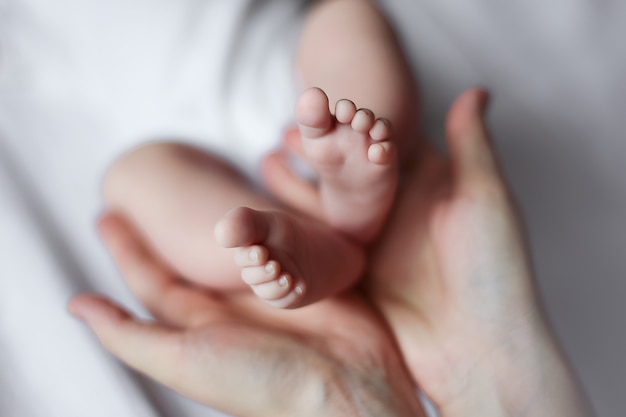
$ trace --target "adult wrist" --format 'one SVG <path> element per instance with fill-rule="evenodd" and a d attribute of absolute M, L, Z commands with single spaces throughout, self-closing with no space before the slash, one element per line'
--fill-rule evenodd
<path fill-rule="evenodd" d="M 523 327 L 511 332 L 508 339 L 493 343 L 492 348 L 484 351 L 482 358 L 474 358 L 474 365 L 465 365 L 468 370 L 466 390 L 441 410 L 442 417 L 450 417 L 474 415 L 483 415 L 493 417 L 525 416 L 534 417 L 552 417 L 557 416 L 580 417 L 592 417 L 594 414 L 576 376 L 572 370 L 547 324 L 540 316 Z"/>

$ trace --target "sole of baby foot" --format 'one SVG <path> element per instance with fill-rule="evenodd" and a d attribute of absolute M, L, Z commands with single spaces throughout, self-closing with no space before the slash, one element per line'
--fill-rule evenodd
<path fill-rule="evenodd" d="M 227 248 L 234 248 L 234 260 L 241 269 L 241 278 L 259 298 L 274 306 L 281 308 L 297 308 L 311 303 L 344 290 L 355 282 L 364 269 L 364 255 L 362 250 L 330 228 L 318 222 L 307 219 L 301 219 L 287 213 L 276 211 L 259 211 L 244 207 L 240 207 L 230 211 L 216 224 L 215 237 L 219 244 Z"/>
<path fill-rule="evenodd" d="M 340 100 L 336 103 L 334 116 L 330 111 L 328 98 L 321 89 L 311 88 L 302 93 L 296 104 L 295 116 L 302 139 L 303 156 L 318 176 L 320 199 L 326 221 L 333 227 L 360 243 L 369 243 L 379 232 L 383 225 L 394 200 L 399 174 L 397 148 L 391 137 L 391 123 L 385 119 L 377 118 L 370 109 L 358 109 L 351 100 Z"/>

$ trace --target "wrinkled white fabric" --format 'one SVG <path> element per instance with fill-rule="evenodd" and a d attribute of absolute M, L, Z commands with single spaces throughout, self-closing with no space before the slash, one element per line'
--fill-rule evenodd
<path fill-rule="evenodd" d="M 0 367 L 0 415 L 10 417 L 139 416 L 188 417 L 212 415 L 206 409 L 139 378 L 107 355 L 87 330 L 64 312 L 66 300 L 81 289 L 101 291 L 141 311 L 113 268 L 92 226 L 100 208 L 99 179 L 114 156 L 143 141 L 164 138 L 196 143 L 227 158 L 253 178 L 260 156 L 272 147 L 291 116 L 294 90 L 291 64 L 295 41 L 303 16 L 303 1 L 269 0 L 0 0 Z M 618 0 L 573 0 L 493 2 L 482 0 L 380 0 L 401 33 L 422 88 L 424 128 L 430 136 L 441 140 L 443 117 L 454 96 L 467 87 L 480 83 L 495 93 L 489 117 L 505 169 L 527 218 L 542 294 L 555 327 L 602 416 L 619 417 L 626 408 L 626 398 L 621 394 L 626 381 L 626 339 L 623 330 L 626 265 L 623 249 L 626 245 L 626 166 L 621 159 L 626 155 L 624 98 L 626 94 L 626 5 Z"/>
<path fill-rule="evenodd" d="M 0 416 L 13 417 L 207 416 L 207 410 L 140 379 L 107 355 L 85 328 L 69 317 L 64 307 L 71 295 L 83 289 L 100 291 L 139 309 L 111 264 L 95 234 L 94 221 L 100 211 L 99 182 L 104 170 L 118 154 L 144 141 L 163 138 L 196 143 L 223 156 L 253 177 L 261 155 L 276 145 L 283 126 L 291 119 L 294 92 L 291 61 L 303 13 L 303 2 L 264 1 L 148 0 L 0 0 L 1 61 L 0 66 L 0 362 Z"/>

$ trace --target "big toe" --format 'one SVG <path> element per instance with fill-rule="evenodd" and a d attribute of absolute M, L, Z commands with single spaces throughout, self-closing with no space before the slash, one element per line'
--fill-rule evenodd
<path fill-rule="evenodd" d="M 329 101 L 327 96 L 320 88 L 310 88 L 301 94 L 296 104 L 295 111 L 295 117 L 301 133 L 304 138 L 317 138 L 322 136 L 331 129 L 333 123 L 333 119 L 329 109 Z"/>
<path fill-rule="evenodd" d="M 216 225 L 214 232 L 216 241 L 223 247 L 228 248 L 247 246 L 262 242 L 267 237 L 268 223 L 266 214 L 247 207 L 239 207 L 229 211 Z"/>

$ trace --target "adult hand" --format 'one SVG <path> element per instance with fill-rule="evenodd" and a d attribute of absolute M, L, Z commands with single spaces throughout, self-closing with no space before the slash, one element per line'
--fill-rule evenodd
<path fill-rule="evenodd" d="M 283 311 L 264 305 L 254 296 L 221 297 L 204 289 L 194 288 L 182 282 L 146 248 L 130 225 L 117 215 L 109 213 L 99 223 L 100 232 L 121 272 L 134 292 L 158 321 L 154 322 L 141 321 L 107 299 L 94 295 L 80 295 L 70 302 L 69 311 L 92 328 L 105 347 L 127 364 L 186 396 L 237 416 L 423 416 L 423 411 L 415 396 L 415 387 L 387 327 L 375 311 L 355 295 L 347 295 L 293 311 Z"/>
<path fill-rule="evenodd" d="M 532 269 L 519 223 L 509 193 L 500 173 L 483 120 L 484 109 L 488 99 L 487 93 L 481 90 L 470 90 L 461 95 L 450 110 L 447 122 L 448 158 L 431 149 L 425 151 L 407 179 L 385 233 L 372 253 L 371 273 L 367 284 L 371 298 L 383 313 L 394 331 L 413 376 L 438 407 L 443 417 L 483 415 L 492 417 L 513 415 L 546 416 L 590 416 L 591 412 L 584 396 L 558 348 L 542 314 L 535 288 Z"/>
<path fill-rule="evenodd" d="M 413 377 L 438 408 L 443 417 L 484 415 L 489 417 L 518 415 L 547 416 L 589 416 L 591 412 L 586 400 L 556 343 L 541 311 L 522 233 L 508 190 L 502 178 L 483 120 L 483 114 L 488 98 L 486 91 L 474 89 L 463 93 L 452 106 L 447 121 L 448 157 L 425 145 L 412 172 L 406 178 L 384 232 L 371 252 L 369 275 L 364 284 L 372 301 L 384 315 L 395 334 Z M 293 208 L 321 219 L 316 186 L 293 174 L 283 151 L 268 156 L 264 168 L 266 184 L 277 197 Z M 298 154 L 300 143 L 297 131 L 291 130 L 285 135 L 286 148 Z"/>

